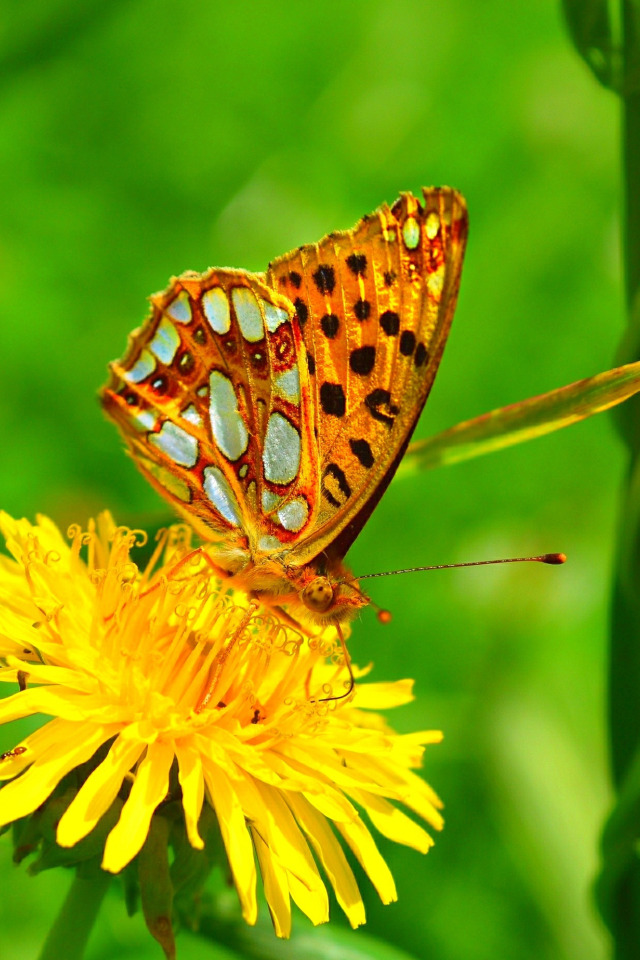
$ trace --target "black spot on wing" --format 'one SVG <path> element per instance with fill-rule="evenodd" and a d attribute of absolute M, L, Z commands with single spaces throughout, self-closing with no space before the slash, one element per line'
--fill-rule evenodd
<path fill-rule="evenodd" d="M 362 466 L 368 469 L 374 464 L 375 460 L 369 444 L 365 439 L 350 439 L 349 442 L 351 450 Z"/>
<path fill-rule="evenodd" d="M 390 392 L 382 388 L 376 388 L 365 397 L 365 404 L 373 418 L 391 428 L 395 421 L 395 417 L 399 412 L 399 408 L 390 402 L 391 398 Z M 384 414 L 379 407 L 386 407 L 389 412 Z"/>
<path fill-rule="evenodd" d="M 353 309 L 354 313 L 358 320 L 365 321 L 369 317 L 371 310 L 371 304 L 365 299 L 360 299 L 354 303 Z"/>
<path fill-rule="evenodd" d="M 338 331 L 340 323 L 338 315 L 333 314 L 326 314 L 320 319 L 321 327 L 323 332 L 328 339 L 334 339 Z"/>
<path fill-rule="evenodd" d="M 308 316 L 308 308 L 306 304 L 300 297 L 295 299 L 294 304 L 296 310 L 296 314 L 301 325 L 303 325 L 307 322 Z"/>
<path fill-rule="evenodd" d="M 414 357 L 414 363 L 416 367 L 421 367 L 427 362 L 428 358 L 428 352 L 424 344 L 422 342 L 417 345 Z"/>
<path fill-rule="evenodd" d="M 326 264 L 321 264 L 313 275 L 313 279 L 320 293 L 331 293 L 335 286 L 335 272 L 333 266 Z"/>
<path fill-rule="evenodd" d="M 296 289 L 300 288 L 302 282 L 302 278 L 300 274 L 296 271 L 289 271 L 289 279 L 291 283 Z"/>
<path fill-rule="evenodd" d="M 355 275 L 364 275 L 367 265 L 367 259 L 365 255 L 353 253 L 346 258 L 346 264 L 353 273 Z"/>
<path fill-rule="evenodd" d="M 366 345 L 355 349 L 351 352 L 349 361 L 352 371 L 357 374 L 362 376 L 366 376 L 370 374 L 374 368 L 376 352 L 374 346 Z"/>
<path fill-rule="evenodd" d="M 346 399 L 342 385 L 331 383 L 325 381 L 321 386 L 320 391 L 320 401 L 324 413 L 338 417 L 344 416 L 346 409 Z"/>
<path fill-rule="evenodd" d="M 350 497 L 352 492 L 344 472 L 336 463 L 330 463 L 323 472 L 322 487 L 323 494 L 331 505 L 337 508 L 341 505 L 340 500 L 344 503 Z"/>
<path fill-rule="evenodd" d="M 389 336 L 397 336 L 399 331 L 400 321 L 399 315 L 396 312 L 388 310 L 380 315 L 380 324 L 384 332 Z"/>
<path fill-rule="evenodd" d="M 388 271 L 384 273 L 384 282 L 386 287 L 392 286 L 396 279 L 396 273 L 393 271 Z"/>
<path fill-rule="evenodd" d="M 314 375 L 316 370 L 316 366 L 314 357 L 310 354 L 307 354 L 307 363 L 310 375 Z"/>
<path fill-rule="evenodd" d="M 412 355 L 416 345 L 416 340 L 415 335 L 411 330 L 406 330 L 401 333 L 399 349 L 402 355 L 406 356 L 410 356 Z"/>

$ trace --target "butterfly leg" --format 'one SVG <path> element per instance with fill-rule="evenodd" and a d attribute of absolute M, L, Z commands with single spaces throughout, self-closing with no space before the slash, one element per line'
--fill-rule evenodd
<path fill-rule="evenodd" d="M 324 702 L 343 699 L 349 696 L 355 688 L 355 679 L 350 658 L 343 633 L 340 624 L 335 624 L 345 663 L 349 674 L 349 687 L 347 691 L 341 695 L 321 698 L 319 702 Z"/>
<path fill-rule="evenodd" d="M 316 635 L 285 611 L 283 607 L 279 605 L 272 605 L 265 601 L 264 595 L 261 595 L 256 592 L 252 592 L 250 596 L 265 605 L 270 607 L 282 621 L 311 640 Z"/>
<path fill-rule="evenodd" d="M 228 571 L 224 570 L 216 564 L 202 547 L 198 547 L 186 554 L 172 569 L 170 573 L 170 577 L 174 577 L 175 573 L 188 563 L 193 563 L 193 558 L 200 557 L 206 562 L 213 572 L 220 580 L 224 580 L 232 578 L 233 574 Z"/>

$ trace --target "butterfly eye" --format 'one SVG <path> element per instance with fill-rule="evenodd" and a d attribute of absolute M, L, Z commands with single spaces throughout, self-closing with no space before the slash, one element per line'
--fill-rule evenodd
<path fill-rule="evenodd" d="M 324 577 L 317 577 L 309 584 L 304 589 L 301 594 L 301 598 L 304 604 L 312 611 L 318 613 L 326 612 L 332 604 L 334 597 L 334 591 L 332 586 L 328 579 Z"/>

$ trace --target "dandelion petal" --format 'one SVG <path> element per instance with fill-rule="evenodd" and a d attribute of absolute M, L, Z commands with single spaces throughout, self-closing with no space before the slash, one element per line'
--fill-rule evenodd
<path fill-rule="evenodd" d="M 270 849 L 256 830 L 252 828 L 252 835 L 262 875 L 265 895 L 269 908 L 275 932 L 278 937 L 289 938 L 291 931 L 291 911 L 289 889 L 287 873 L 276 858 L 272 856 Z"/>
<path fill-rule="evenodd" d="M 0 793 L 0 826 L 4 825 L 31 813 L 47 799 L 64 776 L 77 766 L 89 760 L 100 746 L 114 734 L 114 728 L 102 726 L 93 726 L 87 723 L 83 725 L 82 740 L 72 744 L 65 738 L 43 751 L 24 775 L 7 784 Z"/>
<path fill-rule="evenodd" d="M 353 929 L 364 923 L 366 919 L 364 906 L 355 877 L 348 863 L 343 850 L 326 818 L 320 814 L 305 798 L 290 792 L 287 797 L 287 801 L 298 822 L 308 837 L 334 890 L 338 902 L 348 918 Z"/>
<path fill-rule="evenodd" d="M 246 826 L 243 808 L 225 772 L 207 758 L 203 758 L 203 770 L 206 784 L 217 815 L 230 866 L 233 874 L 245 921 L 252 925 L 257 921 L 256 874 L 252 843 Z"/>
<path fill-rule="evenodd" d="M 71 847 L 89 833 L 110 807 L 118 793 L 125 775 L 134 765 L 144 750 L 144 743 L 118 738 L 111 747 L 105 759 L 89 776 L 60 820 L 56 837 L 58 843 L 64 847 Z"/>
<path fill-rule="evenodd" d="M 360 818 L 348 824 L 344 823 L 335 824 L 350 847 L 375 887 L 383 903 L 387 904 L 397 900 L 397 892 L 391 871 L 379 851 L 369 831 Z"/>
<path fill-rule="evenodd" d="M 156 808 L 166 795 L 168 789 L 169 771 L 175 754 L 172 746 L 157 741 L 149 746 L 145 757 L 137 770 L 135 780 L 118 822 L 107 838 L 102 865 L 103 869 L 117 874 L 137 854 L 143 845 L 147 836 L 151 819 Z"/>
<path fill-rule="evenodd" d="M 382 835 L 395 842 L 415 849 L 422 853 L 426 853 L 430 849 L 434 842 L 427 832 L 400 810 L 384 799 L 364 791 L 351 791 L 352 798 L 365 809 L 374 826 Z"/>
<path fill-rule="evenodd" d="M 176 741 L 175 750 L 178 763 L 178 770 L 179 780 L 182 790 L 182 801 L 185 818 L 185 824 L 189 841 L 192 846 L 197 849 L 204 849 L 204 843 L 198 831 L 198 823 L 204 799 L 204 783 L 201 756 L 195 749 L 185 745 L 182 741 Z"/>

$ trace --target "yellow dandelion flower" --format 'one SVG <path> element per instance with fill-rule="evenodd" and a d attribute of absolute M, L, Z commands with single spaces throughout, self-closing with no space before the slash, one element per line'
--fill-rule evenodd
<path fill-rule="evenodd" d="M 277 935 L 289 935 L 292 899 L 315 924 L 328 920 L 329 900 L 321 869 L 354 928 L 366 920 L 360 892 L 339 837 L 350 847 L 385 903 L 396 899 L 395 883 L 362 814 L 382 835 L 426 853 L 433 841 L 426 830 L 394 804 L 401 804 L 437 830 L 441 828 L 440 800 L 413 769 L 420 765 L 424 746 L 442 739 L 437 730 L 398 736 L 377 712 L 411 700 L 411 681 L 358 684 L 350 698 L 322 700 L 344 689 L 345 672 L 331 627 L 312 640 L 302 636 L 241 594 L 231 592 L 212 577 L 200 554 L 191 550 L 188 530 L 178 524 L 163 533 L 144 571 L 130 559 L 138 533 L 117 526 L 106 512 L 85 533 L 72 527 L 69 544 L 50 520 L 40 516 L 36 525 L 0 513 L 0 526 L 12 558 L 0 556 L 0 680 L 20 684 L 21 690 L 0 701 L 0 723 L 39 714 L 53 717 L 0 759 L 0 826 L 28 816 L 44 805 L 71 771 L 82 771 L 57 822 L 55 839 L 59 847 L 71 848 L 109 820 L 101 855 L 103 870 L 119 874 L 143 849 L 153 822 L 169 799 L 178 800 L 189 845 L 203 849 L 202 824 L 207 808 L 215 813 L 245 920 L 254 924 L 257 914 L 256 885 L 258 867 Z"/>

